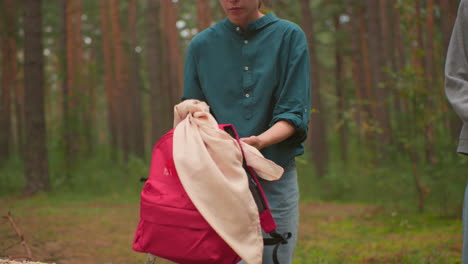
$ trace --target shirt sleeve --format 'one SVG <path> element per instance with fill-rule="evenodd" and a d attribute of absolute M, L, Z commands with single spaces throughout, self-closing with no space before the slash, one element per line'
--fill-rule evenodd
<path fill-rule="evenodd" d="M 310 62 L 308 48 L 305 35 L 302 30 L 298 29 L 292 33 L 287 56 L 285 74 L 283 80 L 278 88 L 275 92 L 275 103 L 273 111 L 273 117 L 270 126 L 281 120 L 285 120 L 295 127 L 295 132 L 287 141 L 292 144 L 298 144 L 304 141 L 307 136 L 310 111 Z"/>
<path fill-rule="evenodd" d="M 464 125 L 460 138 L 458 151 L 464 153 L 468 153 L 468 55 L 468 31 L 466 30 L 468 27 L 468 4 L 466 0 L 462 0 L 458 11 L 458 15 L 454 26 L 447 54 L 445 69 L 445 91 L 448 99 L 455 111 L 462 120 Z"/>
<path fill-rule="evenodd" d="M 192 99 L 197 99 L 201 101 L 206 101 L 201 87 L 198 73 L 196 57 L 195 50 L 194 46 L 195 46 L 193 39 L 187 50 L 186 58 L 185 62 L 184 71 L 183 95 L 181 100 Z"/>

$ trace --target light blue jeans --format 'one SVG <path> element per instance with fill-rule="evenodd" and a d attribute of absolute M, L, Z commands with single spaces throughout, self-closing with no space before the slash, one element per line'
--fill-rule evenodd
<path fill-rule="evenodd" d="M 467 184 L 465 191 L 464 197 L 463 214 L 462 220 L 463 222 L 463 240 L 462 259 L 462 264 L 468 264 L 468 186 Z"/>
<path fill-rule="evenodd" d="M 265 193 L 272 213 L 277 226 L 277 232 L 281 234 L 288 232 L 291 232 L 292 236 L 288 241 L 288 243 L 280 245 L 278 251 L 278 259 L 281 264 L 288 264 L 292 263 L 295 248 L 297 241 L 297 236 L 299 217 L 299 192 L 296 167 L 294 159 L 285 166 L 285 169 L 284 173 L 280 180 L 271 182 L 259 179 L 262 187 Z M 273 264 L 273 252 L 274 246 L 265 246 L 263 256 L 263 264 Z M 271 236 L 264 234 L 265 239 Z M 242 260 L 239 264 L 246 264 Z"/>

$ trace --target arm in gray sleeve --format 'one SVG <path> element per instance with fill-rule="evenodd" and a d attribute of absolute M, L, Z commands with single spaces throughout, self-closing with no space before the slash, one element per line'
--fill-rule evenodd
<path fill-rule="evenodd" d="M 448 49 L 445 68 L 445 89 L 448 100 L 456 112 L 463 122 L 463 126 L 457 151 L 461 153 L 468 154 L 468 0 L 462 0 L 460 4 L 457 17 Z"/>

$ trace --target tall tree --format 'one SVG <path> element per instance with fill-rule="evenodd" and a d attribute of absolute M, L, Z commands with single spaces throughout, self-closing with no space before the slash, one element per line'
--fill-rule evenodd
<path fill-rule="evenodd" d="M 392 55 L 397 57 L 397 67 L 398 71 L 402 71 L 406 63 L 405 58 L 406 58 L 404 46 L 404 40 L 403 33 L 401 27 L 402 22 L 400 13 L 401 14 L 400 10 L 396 5 L 392 5 L 393 12 L 394 16 L 394 23 L 393 32 L 394 36 L 393 41 L 394 39 L 394 45 L 393 45 L 396 49 L 396 55 L 395 53 Z"/>
<path fill-rule="evenodd" d="M 137 12 L 138 8 L 136 0 L 130 0 L 128 3 L 128 26 L 129 52 L 129 68 L 130 70 L 129 87 L 130 113 L 132 118 L 130 119 L 131 123 L 130 136 L 132 140 L 131 145 L 131 149 L 132 153 L 142 158 L 144 157 L 145 151 L 144 147 L 143 118 L 141 92 L 143 83 L 142 82 L 140 74 L 140 69 L 139 54 L 136 50 L 138 45 L 137 30 Z"/>
<path fill-rule="evenodd" d="M 384 63 L 381 65 L 382 71 L 382 80 L 385 84 L 388 80 L 387 72 L 386 70 L 391 68 L 391 57 L 392 55 L 390 47 L 392 37 L 391 36 L 390 24 L 389 17 L 389 10 L 392 8 L 389 6 L 390 0 L 379 0 L 378 5 L 378 10 L 379 10 L 378 14 L 380 22 L 380 33 L 379 44 L 381 48 L 382 54 L 382 58 L 381 62 Z"/>
<path fill-rule="evenodd" d="M 421 4 L 420 0 L 416 0 L 408 7 L 414 12 L 406 12 L 404 18 L 402 19 L 408 26 L 408 38 L 411 44 L 410 46 L 411 64 L 415 72 L 415 82 L 416 88 L 424 87 L 422 76 L 424 76 L 423 61 L 420 54 L 423 49 L 423 44 L 421 10 Z M 415 144 L 401 143 L 402 147 L 409 156 L 413 170 L 413 176 L 416 189 L 418 193 L 418 209 L 422 212 L 424 208 L 424 201 L 430 190 L 423 184 L 418 168 L 418 164 L 421 160 Z M 426 120 L 424 120 L 422 127 L 415 125 L 415 121 L 420 115 L 420 107 L 418 103 L 420 101 L 416 94 L 412 96 L 415 98 L 410 98 L 411 102 L 409 105 L 410 111 L 408 120 L 410 121 L 410 125 L 408 129 L 413 136 L 420 128 L 425 129 L 425 124 Z M 423 136 L 426 138 L 426 134 Z"/>
<path fill-rule="evenodd" d="M 395 66 L 395 73 L 402 73 L 404 69 L 407 62 L 406 59 L 406 55 L 404 42 L 404 38 L 402 30 L 402 23 L 401 10 L 395 3 L 392 7 L 394 17 L 394 23 L 393 32 L 394 36 L 393 40 L 394 42 L 393 46 L 395 47 L 396 53 L 393 53 L 393 57 L 396 57 Z M 399 95 L 397 90 L 395 88 L 394 93 L 394 102 L 396 106 L 395 108 L 402 112 L 408 112 L 408 107 L 407 102 Z"/>
<path fill-rule="evenodd" d="M 366 119 L 366 113 L 365 108 L 363 102 L 365 101 L 366 89 L 365 90 L 366 84 L 364 74 L 363 59 L 361 47 L 360 28 L 360 20 L 359 18 L 361 7 L 356 5 L 354 1 L 348 0 L 347 3 L 347 11 L 350 15 L 350 22 L 346 28 L 351 39 L 351 67 L 354 89 L 355 93 L 356 103 L 354 106 L 355 112 L 355 118 L 359 126 L 359 134 L 361 139 L 365 136 L 363 124 Z"/>
<path fill-rule="evenodd" d="M 182 65 L 182 61 L 179 40 L 179 34 L 176 25 L 178 15 L 178 11 L 177 7 L 178 3 L 174 3 L 173 1 L 161 1 L 162 17 L 162 28 L 164 39 L 164 49 L 167 54 L 166 58 L 168 62 L 169 71 L 171 90 L 170 88 L 172 101 L 170 101 L 172 105 L 176 103 L 180 100 L 182 93 L 182 82 L 183 78 Z"/>
<path fill-rule="evenodd" d="M 360 48 L 362 57 L 362 61 L 363 77 L 365 89 L 365 98 L 367 99 L 366 108 L 367 115 L 368 119 L 373 119 L 376 111 L 375 108 L 375 104 L 373 104 L 375 96 L 372 87 L 372 80 L 371 64 L 369 50 L 369 45 L 367 39 L 368 31 L 366 25 L 366 9 L 364 5 L 359 7 L 357 15 L 359 22 L 359 28 Z M 370 127 L 368 123 L 365 127 Z M 369 135 L 369 131 L 366 131 L 367 135 Z"/>
<path fill-rule="evenodd" d="M 455 17 L 453 13 L 454 13 L 451 4 L 452 1 L 449 0 L 439 0 L 439 6 L 441 13 L 440 17 L 441 21 L 441 25 L 443 40 L 443 50 L 446 51 L 448 47 L 449 42 L 452 31 L 453 26 Z"/>
<path fill-rule="evenodd" d="M 167 113 L 164 113 L 167 108 L 168 101 L 163 90 L 167 86 L 163 86 L 163 79 L 162 75 L 163 65 L 162 61 L 163 57 L 162 42 L 162 34 L 160 26 L 161 20 L 161 15 L 160 1 L 147 0 L 146 3 L 147 7 L 145 16 L 148 35 L 146 48 L 147 52 L 146 56 L 147 60 L 149 80 L 150 98 L 151 137 L 151 145 L 156 144 L 157 139 L 165 133 L 165 125 L 169 123 L 169 119 Z"/>
<path fill-rule="evenodd" d="M 199 32 L 200 32 L 207 28 L 211 25 L 212 20 L 210 4 L 210 0 L 197 0 L 197 28 Z"/>
<path fill-rule="evenodd" d="M 129 109 L 128 94 L 128 72 L 126 66 L 126 57 L 122 35 L 122 30 L 120 22 L 119 0 L 109 0 L 110 24 L 112 39 L 112 46 L 115 70 L 116 82 L 116 96 L 119 107 L 118 108 L 118 115 L 120 118 L 118 124 L 118 128 L 122 134 L 122 150 L 126 159 L 130 153 L 131 139 L 130 132 L 131 128 L 129 124 L 131 118 Z"/>
<path fill-rule="evenodd" d="M 65 149 L 67 164 L 72 164 L 82 149 L 83 143 L 81 130 L 82 120 L 82 110 L 81 112 L 83 98 L 82 71 L 83 64 L 81 29 L 82 0 L 67 0 L 65 6 L 66 10 L 65 19 L 66 31 L 64 35 L 66 44 L 65 50 L 66 52 L 66 71 L 65 79 L 66 83 L 63 89 L 67 93 L 63 95 L 64 104 L 65 132 Z"/>
<path fill-rule="evenodd" d="M 344 93 L 345 87 L 345 80 L 343 55 L 342 53 L 343 47 L 341 37 L 341 33 L 340 13 L 336 13 L 334 17 L 335 31 L 335 75 L 336 83 L 335 81 L 337 100 L 337 109 L 338 131 L 340 143 L 340 152 L 342 160 L 346 162 L 347 156 L 348 143 L 347 140 L 347 126 L 345 118 L 345 97 Z"/>
<path fill-rule="evenodd" d="M 301 0 L 301 7 L 303 23 L 303 28 L 307 38 L 310 56 L 311 72 L 312 85 L 311 89 L 312 105 L 315 111 L 312 111 L 311 118 L 311 124 L 309 132 L 309 142 L 313 160 L 319 177 L 324 177 L 328 163 L 328 151 L 327 138 L 325 128 L 325 121 L 320 92 L 319 66 L 315 44 L 315 37 L 313 27 L 314 23 L 310 8 L 310 4 L 309 0 Z"/>
<path fill-rule="evenodd" d="M 95 147 L 96 139 L 94 131 L 96 126 L 97 106 L 97 87 L 99 82 L 97 76 L 95 69 L 96 69 L 96 62 L 97 52 L 94 48 L 88 53 L 83 53 L 84 57 L 83 68 L 88 69 L 82 73 L 83 83 L 82 81 L 83 92 L 82 113 L 83 127 L 82 129 L 84 137 L 85 146 L 85 154 L 93 154 Z"/>
<path fill-rule="evenodd" d="M 386 52 L 384 42 L 388 41 L 388 37 L 385 34 L 385 40 L 382 38 L 383 32 L 388 33 L 388 23 L 383 23 L 386 19 L 385 11 L 380 13 L 379 3 L 383 1 L 370 0 L 366 0 L 367 13 L 368 19 L 368 37 L 370 61 L 372 68 L 372 84 L 376 100 L 371 102 L 375 111 L 374 114 L 380 131 L 378 137 L 380 141 L 389 144 L 391 140 L 390 124 L 387 104 L 388 100 L 387 91 L 385 84 L 386 80 L 384 70 L 386 65 Z"/>
<path fill-rule="evenodd" d="M 16 19 L 15 14 L 16 12 L 15 1 L 11 0 L 5 0 L 3 4 L 2 17 L 0 23 L 1 34 L 0 36 L 2 57 L 1 58 L 1 89 L 0 96 L 1 100 L 0 107 L 0 164 L 4 162 L 10 155 L 12 144 L 12 123 L 11 96 L 16 86 L 17 65 L 16 56 Z"/>
<path fill-rule="evenodd" d="M 26 118 L 25 127 L 26 131 L 25 158 L 25 172 L 26 184 L 25 193 L 35 193 L 49 190 L 50 186 L 48 172 L 48 159 L 46 143 L 46 130 L 44 100 L 44 66 L 42 36 L 42 14 L 41 12 L 42 0 L 24 0 L 24 26 L 25 46 L 24 50 L 25 54 L 25 67 L 24 71 L 25 79 L 25 106 Z"/>
<path fill-rule="evenodd" d="M 71 166 L 71 160 L 72 150 L 71 145 L 72 137 L 70 120 L 69 105 L 69 100 L 68 96 L 69 92 L 68 67 L 68 51 L 67 53 L 68 45 L 68 30 L 69 18 L 67 13 L 69 1 L 67 0 L 61 0 L 59 3 L 62 17 L 61 20 L 61 25 L 60 32 L 61 30 L 60 43 L 60 62 L 62 70 L 62 106 L 63 126 L 63 130 L 62 134 L 64 147 L 64 155 L 65 169 L 64 174 L 68 179 Z"/>
<path fill-rule="evenodd" d="M 116 149 L 120 147 L 121 137 L 120 131 L 118 128 L 118 114 L 117 110 L 118 104 L 115 91 L 116 85 L 114 71 L 114 66 L 112 56 L 112 51 L 111 44 L 112 40 L 110 28 L 110 22 L 109 5 L 108 1 L 101 1 L 100 5 L 101 23 L 102 33 L 103 31 L 102 40 L 102 44 L 104 63 L 104 84 L 106 92 L 107 108 L 107 118 L 110 135 L 110 143 L 113 148 Z M 115 161 L 116 157 L 116 151 L 112 151 L 112 157 Z"/>
<path fill-rule="evenodd" d="M 434 40 L 435 35 L 434 34 L 434 0 L 427 0 L 426 17 L 426 22 L 425 26 L 426 30 L 425 47 L 425 87 L 427 87 L 429 95 L 426 100 L 426 109 L 433 109 L 434 105 L 432 99 L 434 94 L 438 94 L 440 96 L 445 96 L 441 89 L 435 89 L 435 82 L 437 81 L 435 73 L 434 64 L 435 63 Z M 427 121 L 426 119 L 425 133 L 427 141 L 426 144 L 426 151 L 427 159 L 433 164 L 437 163 L 434 146 L 435 146 L 435 134 L 433 125 L 433 120 L 429 117 Z"/>

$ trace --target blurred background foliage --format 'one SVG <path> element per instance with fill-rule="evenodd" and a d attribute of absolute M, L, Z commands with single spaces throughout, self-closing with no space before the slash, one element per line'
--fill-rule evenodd
<path fill-rule="evenodd" d="M 217 0 L 154 0 L 61 0 L 31 1 L 1 0 L 0 5 L 1 82 L 0 87 L 0 196 L 48 192 L 52 194 L 75 194 L 80 197 L 93 197 L 117 193 L 136 202 L 141 186 L 139 179 L 147 176 L 153 146 L 159 137 L 172 127 L 172 106 L 180 100 L 184 54 L 192 36 L 225 17 Z M 468 160 L 455 153 L 461 122 L 446 101 L 443 88 L 443 70 L 445 54 L 458 7 L 458 1 L 444 0 L 298 0 L 267 0 L 263 12 L 275 12 L 277 16 L 294 22 L 301 26 L 307 35 L 310 49 L 313 104 L 309 137 L 306 143 L 306 154 L 297 159 L 302 200 L 349 201 L 380 205 L 385 208 L 416 212 L 424 210 L 446 216 L 460 216 L 464 188 L 466 184 Z"/>

